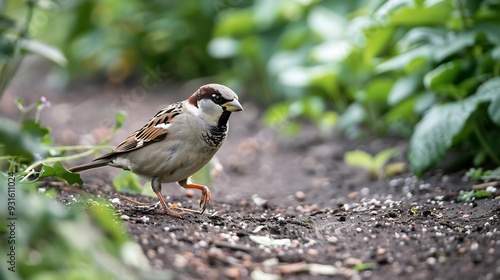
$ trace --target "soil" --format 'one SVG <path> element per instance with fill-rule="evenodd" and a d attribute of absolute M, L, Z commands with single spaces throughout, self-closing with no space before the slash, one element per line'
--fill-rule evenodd
<path fill-rule="evenodd" d="M 243 102 L 245 111 L 231 117 L 229 137 L 217 156 L 224 169 L 218 172 L 211 186 L 212 200 L 205 214 L 188 214 L 182 219 L 159 215 L 135 205 L 126 198 L 145 203 L 157 203 L 156 198 L 144 195 L 117 193 L 110 185 L 117 171 L 111 168 L 85 173 L 82 177 L 86 183 L 82 187 L 85 192 L 107 197 L 119 213 L 128 233 L 142 248 L 154 269 L 174 271 L 178 279 L 327 279 L 500 279 L 500 190 L 492 198 L 458 203 L 457 197 L 460 190 L 471 190 L 474 183 L 463 179 L 464 171 L 443 175 L 438 168 L 419 180 L 406 171 L 394 177 L 371 180 L 365 171 L 345 165 L 342 157 L 346 151 L 360 149 L 373 153 L 392 147 L 400 147 L 402 152 L 394 161 L 405 161 L 406 141 L 395 139 L 374 139 L 361 142 L 350 141 L 335 133 L 325 138 L 318 137 L 310 127 L 296 137 L 280 137 L 276 130 L 264 127 L 257 121 L 261 111 L 249 102 Z M 51 125 L 57 142 L 62 144 L 93 143 L 108 134 L 111 128 L 94 128 L 113 121 L 115 107 L 100 104 L 111 104 L 131 92 L 131 87 L 88 86 L 73 88 L 62 94 L 51 94 L 49 89 L 36 89 L 19 79 L 10 87 L 0 106 L 7 115 L 15 116 L 13 111 L 6 111 L 6 102 L 20 96 L 35 100 L 45 94 L 53 106 L 42 113 L 42 121 Z M 157 88 L 138 102 L 123 105 L 129 114 L 124 126 L 113 140 L 114 145 L 149 118 L 157 110 L 187 94 L 163 94 L 170 92 L 190 92 L 192 85 L 179 88 Z M 163 193 L 167 201 L 178 206 L 197 210 L 200 193 L 187 192 L 175 184 L 164 184 Z M 59 200 L 64 202 L 78 194 L 63 188 L 59 194 Z"/>

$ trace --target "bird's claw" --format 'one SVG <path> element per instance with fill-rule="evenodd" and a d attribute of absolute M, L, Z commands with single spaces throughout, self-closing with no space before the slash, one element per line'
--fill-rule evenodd
<path fill-rule="evenodd" d="M 211 194 L 208 188 L 206 187 L 205 187 L 201 189 L 202 193 L 200 201 L 201 214 L 203 214 L 209 204 L 211 200 Z"/>

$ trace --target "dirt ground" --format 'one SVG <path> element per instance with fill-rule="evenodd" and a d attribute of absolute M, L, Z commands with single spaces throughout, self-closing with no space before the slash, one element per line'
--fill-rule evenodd
<path fill-rule="evenodd" d="M 297 137 L 279 137 L 275 130 L 264 127 L 258 122 L 259 110 L 250 102 L 245 102 L 250 96 L 240 96 L 246 111 L 231 116 L 229 136 L 217 157 L 224 168 L 211 186 L 212 202 L 204 214 L 186 215 L 183 219 L 161 216 L 133 205 L 124 196 L 145 203 L 156 203 L 155 197 L 116 193 L 111 185 L 116 169 L 107 168 L 83 174 L 83 191 L 108 197 L 119 213 L 126 229 L 142 248 L 155 269 L 173 270 L 179 279 L 414 279 L 500 279 L 500 199 L 484 199 L 466 203 L 455 202 L 460 190 L 470 190 L 475 183 L 463 180 L 464 171 L 444 175 L 437 169 L 419 180 L 407 172 L 394 177 L 371 181 L 365 172 L 345 165 L 342 157 L 347 150 L 360 149 L 373 153 L 396 146 L 406 151 L 405 141 L 394 139 L 376 139 L 359 142 L 348 141 L 335 133 L 328 139 L 320 139 L 309 128 Z M 56 139 L 61 144 L 94 143 L 109 133 L 111 128 L 101 128 L 113 122 L 115 109 L 120 107 L 129 113 L 124 127 L 113 140 L 114 145 L 139 126 L 163 106 L 189 95 L 195 85 L 180 86 L 175 94 L 163 94 L 174 90 L 164 87 L 149 92 L 139 99 L 134 100 L 133 87 L 75 86 L 66 92 L 58 93 L 46 87 L 34 87 L 38 81 L 26 77 L 17 79 L 2 100 L 0 108 L 7 115 L 16 116 L 9 103 L 19 96 L 34 101 L 45 95 L 52 101 L 52 107 L 42 113 L 42 121 L 51 125 Z M 163 184 L 163 193 L 168 201 L 186 208 L 198 209 L 199 193 L 186 193 L 180 186 Z M 58 198 L 64 202 L 74 197 L 75 193 L 62 190 Z M 123 95 L 134 101 L 123 101 Z M 404 153 L 395 159 L 404 160 Z"/>

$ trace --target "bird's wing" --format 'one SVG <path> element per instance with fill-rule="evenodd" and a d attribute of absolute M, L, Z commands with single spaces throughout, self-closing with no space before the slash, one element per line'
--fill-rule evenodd
<path fill-rule="evenodd" d="M 183 102 L 177 102 L 166 107 L 160 111 L 145 124 L 142 128 L 138 129 L 117 146 L 113 151 L 94 160 L 96 161 L 102 159 L 109 159 L 119 154 L 129 152 L 140 148 L 152 143 L 160 141 L 166 138 L 173 119 L 180 114 L 183 106 Z"/>

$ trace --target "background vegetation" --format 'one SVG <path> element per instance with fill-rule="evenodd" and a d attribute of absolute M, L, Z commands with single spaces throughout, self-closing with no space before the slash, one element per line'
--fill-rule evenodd
<path fill-rule="evenodd" d="M 500 0 L 394 0 L 352 1 L 286 0 L 142 1 L 126 0 L 28 0 L 0 2 L 0 97 L 14 75 L 23 56 L 34 53 L 44 56 L 54 63 L 51 72 L 60 87 L 70 82 L 96 77 L 117 84 L 136 79 L 152 68 L 168 72 L 172 81 L 181 82 L 203 77 L 228 85 L 255 102 L 259 102 L 268 108 L 262 120 L 268 125 L 280 127 L 287 133 L 300 133 L 301 120 L 309 119 L 326 138 L 336 125 L 349 139 L 361 139 L 370 135 L 393 135 L 409 138 L 408 158 L 412 172 L 419 176 L 449 157 L 461 167 L 482 166 L 487 170 L 500 165 Z M 56 175 L 74 183 L 80 180 L 55 163 L 76 157 L 65 155 L 69 150 L 85 150 L 76 156 L 88 155 L 100 149 L 109 149 L 105 142 L 96 147 L 58 147 L 51 141 L 50 130 L 37 120 L 23 119 L 28 110 L 39 111 L 47 107 L 46 100 L 30 105 L 17 100 L 21 116 L 19 123 L 0 117 L 0 157 L 2 170 L 18 171 L 25 180 L 41 169 L 42 176 Z M 368 164 L 374 176 L 382 170 L 371 157 L 363 155 L 374 163 Z M 124 238 L 117 236 L 116 247 L 125 244 Z M 120 127 L 124 117 L 118 114 L 116 130 Z M 70 212 L 66 214 L 68 219 L 77 218 Z M 113 248 L 113 258 L 121 258 Z"/>

